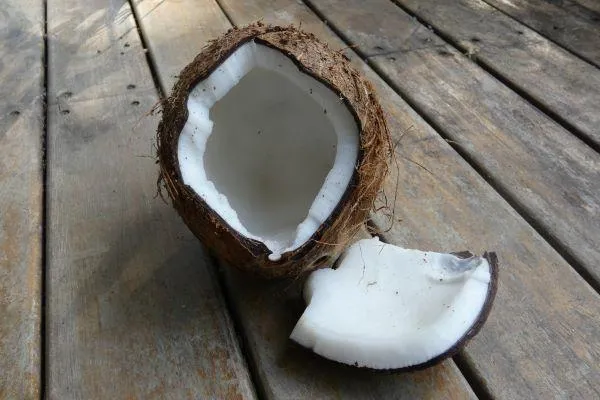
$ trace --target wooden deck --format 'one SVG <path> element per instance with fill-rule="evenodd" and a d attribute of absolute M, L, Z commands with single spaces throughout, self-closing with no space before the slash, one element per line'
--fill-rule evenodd
<path fill-rule="evenodd" d="M 418 399 L 423 398 L 600 399 L 600 3 L 594 0 L 447 0 L 3 0 L 0 15 L 0 399 Z M 208 41 L 230 28 L 261 19 L 265 23 L 299 25 L 345 53 L 371 80 L 379 92 L 397 146 L 398 162 L 385 188 L 389 199 L 395 199 L 395 223 L 384 239 L 405 246 L 438 250 L 497 250 L 501 266 L 497 300 L 484 330 L 457 356 L 431 369 L 413 373 L 379 374 L 339 366 L 291 345 L 287 337 L 304 307 L 295 284 L 259 281 L 217 264 L 190 233 L 172 208 L 157 199 L 153 139 L 159 117 L 147 113 L 174 84 L 178 73 Z M 373 226 L 388 227 L 388 218 L 376 212 L 371 219 Z"/>

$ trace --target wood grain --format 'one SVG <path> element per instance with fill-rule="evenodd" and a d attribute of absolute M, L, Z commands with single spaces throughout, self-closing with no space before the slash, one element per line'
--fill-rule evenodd
<path fill-rule="evenodd" d="M 568 1 L 565 3 L 571 3 L 571 7 L 561 7 L 560 2 L 554 2 L 542 0 L 526 0 L 516 1 L 494 0 L 485 0 L 485 1 L 523 23 L 600 68 L 600 7 L 597 1 L 591 0 Z M 578 3 L 587 3 L 588 7 L 573 7 Z"/>
<path fill-rule="evenodd" d="M 581 12 L 592 15 L 591 19 L 596 22 L 600 21 L 596 17 L 600 16 L 600 3 L 596 0 L 562 0 L 563 7 L 570 9 L 576 8 L 580 9 Z"/>
<path fill-rule="evenodd" d="M 478 377 L 487 392 L 498 398 L 594 398 L 600 395 L 596 382 L 600 380 L 600 342 L 597 338 L 600 327 L 600 321 L 595 317 L 600 311 L 600 297 L 571 268 L 469 165 L 388 86 L 349 49 L 308 9 L 294 1 L 246 1 L 241 5 L 233 0 L 222 0 L 223 7 L 235 23 L 242 24 L 260 17 L 267 23 L 302 23 L 302 27 L 313 32 L 336 48 L 346 48 L 345 52 L 375 85 L 388 116 L 391 131 L 398 146 L 397 163 L 392 166 L 393 173 L 386 185 L 388 204 L 394 209 L 394 225 L 384 236 L 388 240 L 408 247 L 446 251 L 470 249 L 477 253 L 495 249 L 500 255 L 501 269 L 498 296 L 490 318 L 480 334 L 465 349 L 463 357 Z M 273 335 L 274 327 L 250 312 L 279 303 L 269 298 L 278 297 L 291 304 L 277 307 L 300 310 L 301 306 L 289 291 L 261 289 L 247 298 L 240 294 L 249 291 L 243 285 L 244 279 L 239 277 L 240 283 L 230 282 L 232 296 L 236 297 L 241 321 L 247 327 L 248 339 L 256 363 L 264 368 L 261 373 L 266 376 L 277 376 L 267 360 L 278 360 L 281 365 L 293 365 L 292 347 L 284 347 L 284 340 Z M 354 6 L 347 2 L 339 2 L 338 14 L 357 12 L 356 21 L 360 21 L 370 8 Z M 266 391 L 281 393 L 296 384 L 285 380 L 272 379 Z M 389 228 L 389 213 L 378 213 L 372 218 L 382 230 Z M 375 27 L 385 26 L 386 17 L 379 15 L 378 23 L 370 22 Z M 288 316 L 290 328 L 297 317 Z M 255 327 L 265 333 L 253 335 Z M 396 30 L 400 36 L 406 33 L 399 29 L 397 23 Z"/>
<path fill-rule="evenodd" d="M 558 1 L 550 2 L 556 5 L 565 10 L 575 15 L 579 15 L 594 22 L 599 22 L 600 10 L 600 2 L 593 0 L 562 0 Z"/>
<path fill-rule="evenodd" d="M 555 44 L 480 0 L 463 0 L 452 2 L 441 2 L 433 0 L 394 0 L 457 44 L 461 50 L 480 62 L 517 88 L 524 92 L 552 113 L 559 116 L 582 133 L 596 148 L 600 150 L 600 69 L 576 57 Z M 600 36 L 596 47 L 600 47 Z"/>
<path fill-rule="evenodd" d="M 130 8 L 126 1 L 53 0 L 48 2 L 49 54 L 49 117 L 48 326 L 47 398 L 153 399 L 210 398 L 229 399 L 254 398 L 254 391 L 210 263 L 202 249 L 172 209 L 156 196 L 157 169 L 154 162 L 153 138 L 158 118 L 146 115 L 158 99 Z"/>
<path fill-rule="evenodd" d="M 233 271 L 231 267 L 226 270 L 225 279 L 231 301 L 243 326 L 243 333 L 254 361 L 253 366 L 259 379 L 261 393 L 268 399 L 347 398 L 375 399 L 388 398 L 400 399 L 429 398 L 467 399 L 475 397 L 468 385 L 454 364 L 450 361 L 430 370 L 411 374 L 374 374 L 345 367 L 314 356 L 307 351 L 291 345 L 288 337 L 303 308 L 296 284 L 264 282 Z M 163 26 L 175 26 L 180 20 L 177 10 L 166 4 L 155 7 L 158 1 L 138 4 L 139 14 L 144 15 L 150 8 L 155 10 L 141 21 L 142 29 L 147 36 L 152 55 L 156 61 L 161 81 L 171 85 L 172 76 L 195 56 L 204 43 L 230 27 L 224 15 L 217 15 L 218 7 L 214 1 L 193 1 L 196 9 L 188 8 L 181 31 L 168 34 L 178 38 L 176 47 L 170 38 L 165 39 Z M 242 4 L 235 4 L 232 16 L 242 24 L 259 18 L 266 11 L 267 3 L 247 1 Z M 277 15 L 293 17 L 275 3 L 270 5 L 278 9 Z M 267 22 L 287 22 L 270 18 Z"/>
<path fill-rule="evenodd" d="M 311 1 L 347 38 L 362 54 L 369 55 L 369 60 L 403 96 L 431 121 L 506 196 L 570 257 L 578 262 L 596 282 L 600 281 L 600 226 L 597 222 L 600 211 L 600 158 L 597 153 L 488 74 L 393 4 L 385 0 L 373 0 L 370 7 L 365 9 L 359 0 L 339 1 Z"/>
<path fill-rule="evenodd" d="M 157 76 L 164 94 L 168 94 L 176 81 L 179 73 L 201 50 L 205 46 L 208 39 L 217 37 L 231 27 L 226 17 L 217 4 L 211 1 L 180 0 L 176 2 L 167 2 L 160 0 L 143 0 L 133 4 L 139 18 L 142 33 L 148 38 L 148 46 L 158 72 Z"/>
<path fill-rule="evenodd" d="M 43 30 L 43 2 L 39 0 L 9 0 L 3 2 L 0 12 L 0 159 L 0 399 L 38 399 L 40 394 L 40 362 L 41 340 L 40 333 L 42 269 L 42 214 L 43 202 L 42 145 L 44 133 L 43 100 L 44 93 L 43 60 L 44 47 Z"/>

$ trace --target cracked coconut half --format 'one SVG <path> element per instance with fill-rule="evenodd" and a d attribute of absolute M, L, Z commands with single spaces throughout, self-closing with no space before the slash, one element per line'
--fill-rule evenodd
<path fill-rule="evenodd" d="M 176 208 L 192 231 L 220 258 L 229 264 L 270 277 L 291 276 L 328 264 L 336 258 L 365 220 L 385 177 L 391 152 L 390 138 L 382 111 L 372 87 L 341 53 L 332 50 L 311 35 L 290 27 L 275 27 L 256 24 L 240 29 L 234 29 L 213 42 L 182 71 L 170 97 L 165 103 L 158 133 L 158 151 L 162 179 Z"/>

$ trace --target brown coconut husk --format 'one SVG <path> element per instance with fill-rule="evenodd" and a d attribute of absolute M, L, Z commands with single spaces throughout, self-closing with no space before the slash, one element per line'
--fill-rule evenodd
<path fill-rule="evenodd" d="M 312 34 L 303 32 L 294 27 L 266 26 L 259 22 L 243 28 L 230 29 L 224 36 L 209 43 L 199 55 L 182 71 L 170 97 L 164 102 L 162 119 L 157 132 L 157 150 L 160 168 L 159 182 L 164 184 L 174 206 L 193 233 L 222 261 L 233 266 L 268 277 L 283 277 L 296 276 L 319 267 L 331 265 L 365 223 L 388 171 L 388 165 L 392 152 L 392 144 L 382 109 L 378 101 L 373 87 L 348 61 L 342 53 L 331 49 Z M 278 50 L 291 59 L 301 71 L 318 80 L 339 95 L 354 117 L 360 132 L 360 146 L 357 165 L 350 183 L 337 207 L 312 238 L 296 250 L 283 254 L 279 261 L 273 262 L 268 259 L 269 250 L 260 242 L 246 238 L 233 229 L 188 186 L 183 182 L 177 157 L 177 144 L 180 133 L 188 118 L 187 103 L 189 94 L 198 83 L 203 80 L 240 46 L 251 40 Z"/>

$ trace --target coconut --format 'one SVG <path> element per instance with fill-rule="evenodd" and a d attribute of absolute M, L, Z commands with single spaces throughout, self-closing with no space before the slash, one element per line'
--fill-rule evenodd
<path fill-rule="evenodd" d="M 342 52 L 332 50 L 313 35 L 291 27 L 267 26 L 257 23 L 240 29 L 231 29 L 222 37 L 213 41 L 181 72 L 169 98 L 163 103 L 163 113 L 157 135 L 160 177 L 176 209 L 192 232 L 223 262 L 268 277 L 295 276 L 332 263 L 364 224 L 387 173 L 392 147 L 383 112 L 372 86 L 348 61 Z"/>
<path fill-rule="evenodd" d="M 448 254 L 401 248 L 372 238 L 358 241 L 343 254 L 336 269 L 320 269 L 311 273 L 304 286 L 304 296 L 308 305 L 291 334 L 291 339 L 328 359 L 353 366 L 379 370 L 407 370 L 418 369 L 433 365 L 456 353 L 479 332 L 488 316 L 496 293 L 498 277 L 498 264 L 496 253 L 486 253 L 482 256 L 475 256 L 468 252 Z"/>

